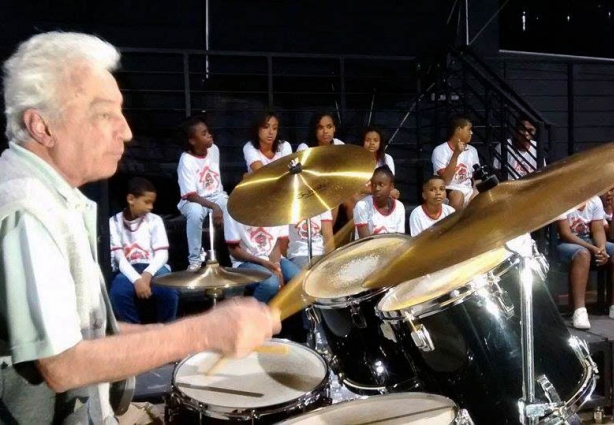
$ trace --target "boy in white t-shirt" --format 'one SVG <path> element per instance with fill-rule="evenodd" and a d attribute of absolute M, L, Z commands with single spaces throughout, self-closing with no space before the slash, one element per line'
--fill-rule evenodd
<path fill-rule="evenodd" d="M 516 125 L 516 133 L 513 139 L 506 140 L 507 155 L 506 168 L 507 172 L 507 176 L 510 180 L 522 177 L 537 170 L 537 143 L 533 138 L 536 133 L 536 128 L 528 118 L 520 118 Z M 493 161 L 493 167 L 498 170 L 502 168 L 500 160 L 502 153 L 502 147 L 498 143 L 495 148 L 495 155 Z M 546 166 L 545 159 L 542 165 Z"/>
<path fill-rule="evenodd" d="M 316 262 L 325 254 L 334 249 L 332 219 L 332 214 L 330 210 L 311 218 L 312 263 Z M 289 241 L 287 249 L 287 258 L 300 268 L 305 268 L 308 264 L 308 231 L 307 220 L 304 220 L 299 223 L 288 225 L 289 237 Z"/>
<path fill-rule="evenodd" d="M 176 290 L 159 286 L 151 285 L 152 277 L 167 274 L 170 270 L 167 265 L 169 244 L 163 221 L 158 215 L 151 213 L 156 199 L 156 190 L 152 183 L 143 178 L 135 177 L 128 182 L 127 201 L 128 207 L 109 219 L 112 263 L 116 272 L 111 284 L 110 298 L 114 312 L 120 321 L 131 323 L 142 323 L 139 311 L 142 306 L 136 299 L 143 300 L 153 297 L 155 302 L 158 322 L 167 322 L 175 319 L 178 305 L 178 294 Z"/>
<path fill-rule="evenodd" d="M 357 239 L 377 234 L 388 233 L 405 233 L 405 209 L 403 204 L 399 201 L 391 197 L 391 192 L 394 188 L 394 174 L 386 165 L 375 169 L 371 181 L 372 194 L 358 201 L 354 209 L 354 217 Z"/>
<path fill-rule="evenodd" d="M 178 166 L 178 180 L 181 198 L 177 208 L 187 218 L 186 229 L 188 248 L 188 270 L 195 271 L 201 268 L 202 232 L 203 223 L 208 214 L 211 213 L 214 224 L 219 226 L 223 224 L 223 217 L 226 213 L 226 208 L 228 197 L 222 186 L 220 167 L 220 155 L 218 147 L 213 144 L 213 137 L 206 122 L 202 116 L 193 116 L 184 121 L 178 128 L 187 145 L 187 151 L 181 154 Z"/>
<path fill-rule="evenodd" d="M 438 176 L 432 176 L 423 184 L 422 191 L 423 204 L 413 210 L 409 218 L 409 226 L 411 236 L 416 236 L 442 219 L 456 211 L 445 203 L 446 197 L 446 186 L 444 180 Z"/>
<path fill-rule="evenodd" d="M 264 271 L 273 274 L 268 279 L 254 284 L 248 285 L 247 288 L 252 289 L 254 298 L 264 303 L 269 302 L 279 290 L 282 284 L 293 278 L 300 270 L 289 260 L 281 257 L 281 238 L 288 238 L 288 226 L 264 227 L 250 226 L 239 223 L 228 214 L 224 214 L 224 231 L 225 239 L 229 249 L 233 267 Z M 234 294 L 234 290 L 229 292 Z"/>
<path fill-rule="evenodd" d="M 560 242 L 557 247 L 559 259 L 563 264 L 569 264 L 569 279 L 574 303 L 573 326 L 579 329 L 590 329 L 590 324 L 585 306 L 585 292 L 592 260 L 598 266 L 608 265 L 614 279 L 614 243 L 607 242 L 603 224 L 604 216 L 604 210 L 601 200 L 598 196 L 594 196 L 578 207 L 558 217 L 557 224 Z M 609 313 L 610 317 L 614 319 L 614 299 L 612 299 Z"/>
<path fill-rule="evenodd" d="M 446 187 L 449 192 L 448 196 L 450 205 L 457 211 L 463 208 L 477 194 L 472 185 L 473 165 L 479 165 L 479 157 L 476 149 L 469 144 L 471 140 L 472 132 L 472 124 L 468 119 L 462 118 L 458 118 L 451 121 L 448 133 L 448 141 L 437 146 L 434 150 L 432 156 L 432 161 L 434 170 L 434 174 L 441 176 L 446 183 Z"/>

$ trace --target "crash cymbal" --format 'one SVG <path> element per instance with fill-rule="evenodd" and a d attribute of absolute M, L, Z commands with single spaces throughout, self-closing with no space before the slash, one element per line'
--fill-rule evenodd
<path fill-rule="evenodd" d="M 281 158 L 265 166 L 244 178 L 235 188 L 231 194 L 228 203 L 228 211 L 235 220 L 246 225 L 259 226 L 275 226 L 295 223 L 322 213 L 337 206 L 357 192 L 372 176 L 375 164 L 374 155 L 360 146 L 350 145 L 332 145 L 306 149 Z"/>
<path fill-rule="evenodd" d="M 175 272 L 153 278 L 152 283 L 158 285 L 175 288 L 196 289 L 221 289 L 245 285 L 262 281 L 270 277 L 270 273 L 254 270 L 223 267 L 219 265 L 216 261 L 208 261 L 206 266 L 197 271 L 183 271 Z"/>
<path fill-rule="evenodd" d="M 579 205 L 591 197 L 602 193 L 614 185 L 614 142 L 566 158 L 515 181 L 504 182 L 474 198 L 467 207 L 445 218 L 389 254 L 390 260 L 386 266 L 372 274 L 363 285 L 368 288 L 392 286 L 449 267 L 500 246 L 519 235 L 533 231 L 555 220 L 558 216 Z"/>

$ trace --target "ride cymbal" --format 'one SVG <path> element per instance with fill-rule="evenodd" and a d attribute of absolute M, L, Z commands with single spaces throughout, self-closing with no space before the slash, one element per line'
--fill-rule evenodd
<path fill-rule="evenodd" d="M 265 166 L 244 178 L 235 188 L 231 194 L 228 203 L 228 213 L 237 221 L 246 225 L 267 227 L 297 223 L 304 219 L 312 217 L 334 208 L 357 192 L 372 176 L 375 164 L 374 155 L 360 146 L 350 145 L 332 145 L 306 149 L 281 158 Z"/>
<path fill-rule="evenodd" d="M 389 254 L 390 261 L 380 270 L 373 273 L 364 283 L 363 287 L 372 288 L 392 286 L 446 268 L 503 245 L 517 236 L 531 232 L 553 221 L 560 215 L 584 202 L 589 198 L 605 191 L 614 185 L 614 143 L 609 143 L 572 156 L 547 166 L 543 169 L 514 181 L 504 182 L 473 199 L 466 208 L 443 219 Z"/>
<path fill-rule="evenodd" d="M 175 272 L 153 278 L 152 283 L 158 285 L 175 288 L 196 289 L 221 289 L 245 285 L 262 281 L 270 277 L 270 273 L 254 270 L 223 267 L 216 262 L 209 261 L 205 267 L 197 271 L 183 271 Z"/>

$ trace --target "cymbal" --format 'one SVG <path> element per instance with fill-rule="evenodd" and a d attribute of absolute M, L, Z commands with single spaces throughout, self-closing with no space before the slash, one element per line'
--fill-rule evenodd
<path fill-rule="evenodd" d="M 266 272 L 254 270 L 223 267 L 218 264 L 217 261 L 208 261 L 206 266 L 197 271 L 180 271 L 167 274 L 153 278 L 152 283 L 158 285 L 175 288 L 196 289 L 220 289 L 234 287 L 263 281 L 272 275 Z"/>
<path fill-rule="evenodd" d="M 311 148 L 285 156 L 265 166 L 244 178 L 235 188 L 228 199 L 228 211 L 235 220 L 246 225 L 259 226 L 274 226 L 297 223 L 304 219 L 312 217 L 334 208 L 357 192 L 372 176 L 375 164 L 375 159 L 372 153 L 359 146 L 353 145 L 333 145 Z"/>
<path fill-rule="evenodd" d="M 579 205 L 591 197 L 604 192 L 614 185 L 614 143 L 609 143 L 571 156 L 517 180 L 505 182 L 477 196 L 462 210 L 450 215 L 389 253 L 390 260 L 385 267 L 369 276 L 362 286 L 369 288 L 392 286 L 451 266 L 503 245 L 508 241 L 522 234 L 531 232 L 553 221 L 562 214 Z"/>

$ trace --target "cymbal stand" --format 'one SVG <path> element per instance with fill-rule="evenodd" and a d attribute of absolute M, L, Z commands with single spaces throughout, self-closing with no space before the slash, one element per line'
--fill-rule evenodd
<path fill-rule="evenodd" d="M 210 259 L 206 263 L 206 267 L 219 267 L 219 263 L 216 259 L 214 246 L 215 234 L 212 214 L 213 213 L 212 209 L 209 214 L 209 229 L 210 251 Z M 220 300 L 224 298 L 224 293 L 222 288 L 211 288 L 205 290 L 205 294 L 211 298 L 212 304 L 212 308 L 216 306 Z"/>

